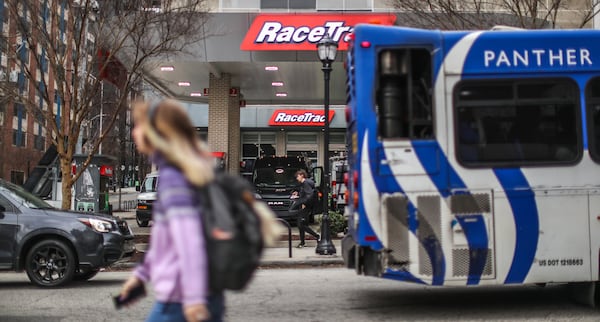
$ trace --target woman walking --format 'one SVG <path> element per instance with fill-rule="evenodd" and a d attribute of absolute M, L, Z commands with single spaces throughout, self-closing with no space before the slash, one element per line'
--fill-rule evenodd
<path fill-rule="evenodd" d="M 201 219 L 202 213 L 202 206 L 196 192 L 197 187 L 203 186 L 212 180 L 214 175 L 213 165 L 209 151 L 200 140 L 184 108 L 177 101 L 166 99 L 155 103 L 140 102 L 135 104 L 133 108 L 134 127 L 132 133 L 138 151 L 149 156 L 152 161 L 159 169 L 158 197 L 153 206 L 153 223 L 149 248 L 142 263 L 135 269 L 131 277 L 124 284 L 120 294 L 123 299 L 134 289 L 148 282 L 152 283 L 156 301 L 146 321 L 222 321 L 224 310 L 224 302 L 223 293 L 211 294 L 209 290 L 207 257 Z"/>

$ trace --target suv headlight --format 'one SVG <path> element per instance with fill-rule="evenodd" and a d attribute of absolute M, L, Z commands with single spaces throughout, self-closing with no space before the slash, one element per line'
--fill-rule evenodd
<path fill-rule="evenodd" d="M 109 232 L 111 231 L 113 226 L 112 223 L 108 221 L 91 218 L 82 218 L 78 220 L 87 226 L 98 232 L 104 233 Z"/>

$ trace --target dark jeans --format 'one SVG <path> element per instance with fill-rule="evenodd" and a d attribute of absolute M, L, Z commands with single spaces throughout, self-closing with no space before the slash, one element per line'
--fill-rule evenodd
<path fill-rule="evenodd" d="M 183 305 L 180 303 L 172 303 L 156 302 L 145 322 L 186 322 L 183 312 Z M 225 309 L 224 304 L 224 297 L 222 293 L 220 294 L 209 296 L 207 306 L 211 316 L 210 320 L 207 322 L 222 322 Z"/>
<path fill-rule="evenodd" d="M 303 209 L 301 207 L 298 209 L 297 218 L 297 224 L 299 231 L 300 243 L 303 244 L 305 243 L 305 232 L 307 232 L 312 235 L 316 238 L 317 238 L 318 240 L 319 236 L 308 224 L 309 216 L 311 212 L 311 209 L 307 207 Z"/>

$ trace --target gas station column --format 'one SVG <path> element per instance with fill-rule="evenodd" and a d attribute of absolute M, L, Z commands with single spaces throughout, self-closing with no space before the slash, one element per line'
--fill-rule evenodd
<path fill-rule="evenodd" d="M 227 171 L 233 173 L 239 173 L 239 162 L 240 158 L 239 154 L 240 146 L 240 116 L 239 91 L 234 90 L 232 95 L 231 86 L 231 75 L 227 73 L 216 75 L 210 73 L 209 78 L 209 109 L 208 132 L 208 143 L 212 151 L 226 152 Z"/>

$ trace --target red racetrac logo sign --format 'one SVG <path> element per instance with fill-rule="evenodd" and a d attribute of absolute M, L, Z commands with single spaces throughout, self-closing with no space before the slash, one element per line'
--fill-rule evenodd
<path fill-rule="evenodd" d="M 272 115 L 271 119 L 269 121 L 269 126 L 324 126 L 325 120 L 325 114 L 323 110 L 275 110 Z M 329 112 L 329 123 L 334 118 L 335 111 L 331 110 Z"/>
<path fill-rule="evenodd" d="M 385 25 L 394 25 L 397 16 L 390 14 L 355 14 L 333 15 L 309 14 L 287 15 L 276 15 L 268 14 L 257 16 L 251 26 L 240 46 L 240 50 L 316 50 L 316 45 L 327 32 L 334 41 L 338 42 L 338 50 L 347 50 L 348 44 L 348 35 L 352 32 L 355 25 L 359 23 L 375 23 Z"/>
<path fill-rule="evenodd" d="M 113 177 L 113 167 L 111 166 L 102 165 L 100 168 L 100 175 L 105 176 Z"/>

